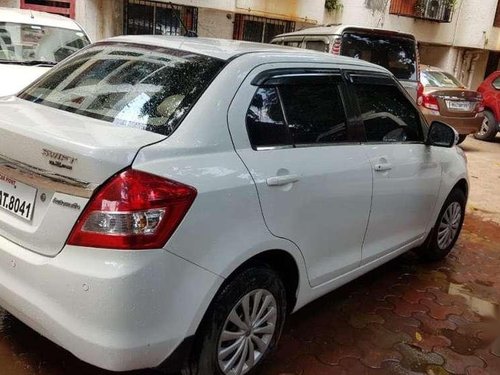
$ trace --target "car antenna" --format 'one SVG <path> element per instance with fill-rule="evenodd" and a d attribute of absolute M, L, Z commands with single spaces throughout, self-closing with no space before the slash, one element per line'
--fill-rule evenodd
<path fill-rule="evenodd" d="M 167 3 L 169 4 L 175 16 L 182 26 L 186 31 L 187 32 L 183 35 L 186 37 L 198 37 L 197 33 L 196 32 L 192 30 L 188 30 L 185 24 L 179 15 L 174 7 L 174 4 L 171 2 Z"/>

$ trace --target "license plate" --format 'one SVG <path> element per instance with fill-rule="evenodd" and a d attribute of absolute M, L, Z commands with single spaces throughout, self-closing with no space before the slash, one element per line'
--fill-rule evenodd
<path fill-rule="evenodd" d="M 31 221 L 33 215 L 35 200 L 37 193 L 37 189 L 35 188 L 15 180 L 0 173 L 0 208 L 8 211 L 26 220 Z"/>
<path fill-rule="evenodd" d="M 471 111 L 472 108 L 475 103 L 473 103 L 466 101 L 453 101 L 447 100 L 446 103 L 449 110 L 460 111 Z"/>

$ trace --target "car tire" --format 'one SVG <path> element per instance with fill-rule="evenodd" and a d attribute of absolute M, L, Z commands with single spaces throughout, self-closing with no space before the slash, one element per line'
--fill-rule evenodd
<path fill-rule="evenodd" d="M 466 198 L 464 192 L 456 187 L 450 194 L 446 200 L 439 214 L 434 227 L 428 237 L 426 242 L 419 250 L 419 254 L 423 260 L 430 261 L 436 261 L 441 260 L 449 254 L 458 239 L 462 228 L 465 215 Z"/>
<path fill-rule="evenodd" d="M 263 265 L 245 269 L 226 282 L 211 304 L 199 329 L 191 358 L 183 371 L 183 375 L 202 375 L 211 374 L 215 375 L 238 374 L 253 374 L 263 361 L 275 347 L 280 337 L 286 317 L 287 305 L 286 291 L 282 281 L 276 272 L 267 266 Z M 255 323 L 252 327 L 248 328 L 248 321 Z M 248 312 L 245 319 L 244 305 Z M 250 351 L 254 353 L 252 363 Z M 264 322 L 259 326 L 259 320 Z"/>
<path fill-rule="evenodd" d="M 464 142 L 468 135 L 464 134 L 460 134 L 459 137 L 458 143 L 456 144 L 460 144 Z"/>
<path fill-rule="evenodd" d="M 497 134 L 498 124 L 493 113 L 487 110 L 484 113 L 485 117 L 481 126 L 480 130 L 474 134 L 475 138 L 480 140 L 487 141 L 493 140 Z"/>

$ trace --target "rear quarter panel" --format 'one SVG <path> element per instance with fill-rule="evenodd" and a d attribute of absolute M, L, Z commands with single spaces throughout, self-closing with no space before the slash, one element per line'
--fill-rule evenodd
<path fill-rule="evenodd" d="M 296 261 L 299 271 L 299 288 L 308 287 L 306 271 L 302 255 L 299 250 L 291 241 L 273 236 L 266 227 L 262 214 L 256 189 L 252 177 L 234 150 L 227 124 L 227 111 L 239 85 L 253 65 L 240 58 L 232 62 L 219 75 L 190 112 L 179 127 L 168 139 L 141 149 L 132 167 L 196 187 L 198 194 L 192 206 L 184 219 L 166 245 L 166 250 L 226 279 L 243 263 L 254 256 L 265 251 L 278 249 L 288 252 Z M 209 295 L 195 322 L 194 327 L 200 321 L 213 296 Z"/>

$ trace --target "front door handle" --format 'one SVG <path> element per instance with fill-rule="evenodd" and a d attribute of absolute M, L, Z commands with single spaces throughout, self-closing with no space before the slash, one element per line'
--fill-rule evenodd
<path fill-rule="evenodd" d="M 281 186 L 285 185 L 299 181 L 299 176 L 294 174 L 289 174 L 291 175 L 278 176 L 270 177 L 266 179 L 266 182 L 268 186 Z"/>
<path fill-rule="evenodd" d="M 392 169 L 392 165 L 389 163 L 379 163 L 374 165 L 374 170 L 378 172 L 388 171 Z"/>

